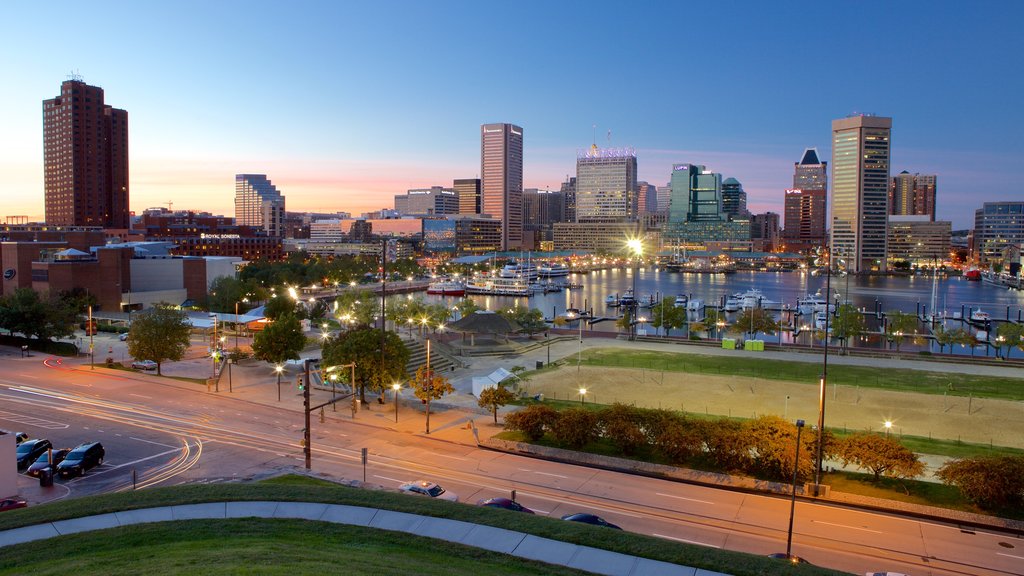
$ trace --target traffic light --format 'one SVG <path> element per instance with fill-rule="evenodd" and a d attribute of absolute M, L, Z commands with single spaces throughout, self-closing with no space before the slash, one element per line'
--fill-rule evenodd
<path fill-rule="evenodd" d="M 304 391 L 304 380 L 302 375 L 298 375 L 297 378 L 297 387 L 299 391 Z"/>

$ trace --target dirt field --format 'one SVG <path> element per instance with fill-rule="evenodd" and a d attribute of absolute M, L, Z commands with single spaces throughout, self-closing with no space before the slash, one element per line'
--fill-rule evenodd
<path fill-rule="evenodd" d="M 585 401 L 609 404 L 617 401 L 645 407 L 681 409 L 690 412 L 743 417 L 772 414 L 794 420 L 801 418 L 811 424 L 817 422 L 818 385 L 734 376 L 722 376 L 616 368 L 572 366 L 530 377 L 524 386 L 530 394 L 544 393 L 547 398 L 580 400 L 579 387 L 587 388 Z M 892 433 L 987 444 L 1024 448 L 1024 402 L 918 394 L 828 385 L 826 401 L 826 427 L 883 431 L 883 424 L 887 419 L 893 422 Z"/>

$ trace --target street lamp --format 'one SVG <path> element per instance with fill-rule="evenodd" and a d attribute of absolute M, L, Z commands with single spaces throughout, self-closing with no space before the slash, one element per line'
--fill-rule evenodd
<path fill-rule="evenodd" d="M 239 347 L 238 337 L 239 329 L 238 327 L 239 323 L 239 303 L 242 302 L 248 303 L 247 297 L 240 301 L 236 301 L 235 304 L 234 325 L 235 323 L 235 348 L 238 349 Z"/>
<path fill-rule="evenodd" d="M 579 390 L 580 399 L 581 405 L 583 405 L 585 401 L 585 396 L 588 390 L 584 387 L 580 387 Z"/>
<path fill-rule="evenodd" d="M 641 238 L 632 238 L 627 241 L 627 246 L 634 257 L 634 264 L 632 288 L 633 300 L 631 305 L 630 316 L 634 321 L 631 325 L 630 339 L 635 339 L 636 333 L 635 319 L 636 319 L 639 302 L 639 298 L 636 291 L 637 287 L 637 277 L 639 273 L 639 265 L 643 250 L 643 244 Z"/>
<path fill-rule="evenodd" d="M 392 386 L 394 394 L 395 418 L 395 422 L 398 423 L 398 404 L 399 392 L 401 388 L 401 384 L 396 382 Z"/>
<path fill-rule="evenodd" d="M 275 365 L 275 371 L 277 374 L 277 387 L 278 397 L 277 399 L 279 403 L 281 400 L 281 375 L 283 371 L 283 367 L 280 365 Z"/>
<path fill-rule="evenodd" d="M 805 424 L 804 420 L 799 419 L 796 421 L 797 433 L 797 438 L 795 452 L 795 456 L 793 468 L 793 474 L 791 498 L 791 504 L 787 542 L 786 556 L 789 561 L 793 559 L 791 552 L 792 542 L 793 525 L 795 509 L 796 485 L 799 466 L 799 460 L 800 440 L 802 429 Z"/>
<path fill-rule="evenodd" d="M 827 371 L 829 336 L 829 323 L 831 315 L 828 310 L 831 297 L 831 284 L 832 256 L 827 248 L 818 247 L 815 264 L 819 266 L 824 265 L 826 269 L 826 297 L 822 372 L 819 384 L 819 411 L 817 429 L 817 450 L 815 470 L 815 492 L 820 483 L 823 459 L 825 405 L 827 378 Z"/>
<path fill-rule="evenodd" d="M 887 440 L 889 436 L 889 434 L 893 424 L 891 420 L 886 420 L 884 423 L 885 433 Z"/>

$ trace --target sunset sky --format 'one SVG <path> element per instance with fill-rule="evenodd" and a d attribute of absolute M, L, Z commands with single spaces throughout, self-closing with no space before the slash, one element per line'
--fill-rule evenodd
<path fill-rule="evenodd" d="M 452 179 L 479 175 L 479 124 L 509 121 L 524 127 L 525 187 L 556 187 L 575 170 L 576 150 L 598 143 L 636 148 L 640 179 L 663 186 L 674 162 L 697 163 L 743 182 L 753 212 L 782 211 L 782 196 L 805 146 L 829 158 L 830 120 L 859 112 L 893 117 L 892 170 L 938 174 L 938 218 L 952 220 L 955 229 L 973 226 L 973 212 L 983 201 L 1024 200 L 1022 83 L 1024 2 L 999 2 L 548 2 L 188 2 L 6 3 L 0 10 L 0 172 L 5 216 L 26 215 L 39 221 L 43 214 L 42 100 L 56 96 L 71 71 L 106 90 L 106 103 L 129 111 L 132 211 L 163 205 L 232 215 L 234 173 L 266 173 L 286 196 L 288 210 L 361 212 L 393 206 L 393 196 L 409 188 L 451 184 Z"/>

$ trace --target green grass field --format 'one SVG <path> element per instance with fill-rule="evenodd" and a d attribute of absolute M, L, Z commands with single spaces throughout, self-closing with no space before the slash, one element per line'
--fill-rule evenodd
<path fill-rule="evenodd" d="M 721 356 L 608 348 L 600 348 L 583 352 L 583 365 L 644 369 L 650 370 L 744 376 L 766 379 L 817 383 L 820 377 L 821 361 L 796 362 L 764 359 L 744 356 L 740 352 L 735 356 Z M 935 372 L 905 369 L 890 369 L 832 364 L 828 370 L 829 384 L 942 395 L 969 396 L 1019 401 L 1024 399 L 1024 378 L 1010 378 L 968 374 Z"/>
<path fill-rule="evenodd" d="M 578 574 L 565 568 L 542 565 L 488 552 L 399 533 L 295 520 L 261 520 L 247 519 L 162 523 L 79 534 L 0 549 L 0 574 L 292 574 Z M 206 502 L 241 500 L 322 502 L 379 508 L 485 524 L 573 543 L 741 576 L 768 574 L 793 575 L 836 575 L 840 573 L 810 566 L 794 566 L 757 556 L 709 548 L 501 510 L 445 502 L 384 491 L 356 489 L 298 476 L 286 476 L 258 483 L 181 486 L 60 501 L 0 514 L 0 529 L 128 509 Z"/>

